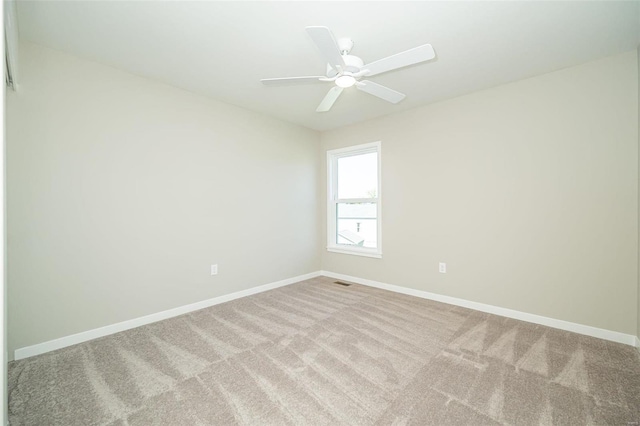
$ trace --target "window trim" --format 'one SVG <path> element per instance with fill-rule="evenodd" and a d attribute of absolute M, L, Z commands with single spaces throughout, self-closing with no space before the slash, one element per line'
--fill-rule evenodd
<path fill-rule="evenodd" d="M 382 258 L 382 197 L 381 184 L 382 180 L 381 171 L 382 158 L 381 157 L 381 141 L 346 147 L 327 151 L 327 251 L 337 253 L 354 255 L 377 258 Z M 338 201 L 358 201 L 371 202 L 371 199 L 349 199 L 337 200 L 337 179 L 334 177 L 337 170 L 337 159 L 357 155 L 376 152 L 378 156 L 377 167 L 377 196 L 375 200 L 376 208 L 377 232 L 377 248 L 368 248 L 355 246 L 341 245 L 335 241 L 337 223 L 337 207 Z"/>

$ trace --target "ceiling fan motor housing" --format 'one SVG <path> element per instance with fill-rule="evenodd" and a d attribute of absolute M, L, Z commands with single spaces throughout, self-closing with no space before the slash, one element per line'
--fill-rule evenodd
<path fill-rule="evenodd" d="M 360 71 L 364 64 L 363 60 L 358 57 L 351 55 L 342 55 L 345 65 L 344 72 L 355 73 Z M 339 73 L 330 66 L 332 65 L 327 64 L 327 77 L 332 78 Z"/>

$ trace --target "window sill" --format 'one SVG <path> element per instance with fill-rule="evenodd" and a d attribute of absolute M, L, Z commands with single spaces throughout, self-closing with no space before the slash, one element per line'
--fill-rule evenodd
<path fill-rule="evenodd" d="M 352 255 L 367 257 L 376 258 L 382 258 L 382 252 L 380 252 L 373 250 L 359 249 L 361 250 L 355 249 L 345 248 L 331 247 L 327 247 L 327 251 L 335 253 L 345 254 Z"/>

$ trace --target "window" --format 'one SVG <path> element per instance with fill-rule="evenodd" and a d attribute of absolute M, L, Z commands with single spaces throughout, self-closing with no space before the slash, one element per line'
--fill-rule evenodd
<path fill-rule="evenodd" d="M 380 156 L 381 142 L 376 142 L 340 149 L 327 151 L 328 201 L 327 229 L 328 233 L 327 251 L 382 258 L 381 243 L 381 227 Z"/>

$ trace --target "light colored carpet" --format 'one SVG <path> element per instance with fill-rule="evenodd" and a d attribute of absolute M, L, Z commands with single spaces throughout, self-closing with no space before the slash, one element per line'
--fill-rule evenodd
<path fill-rule="evenodd" d="M 635 348 L 470 310 L 357 285 L 343 287 L 326 278 L 317 278 L 10 364 L 10 420 L 12 425 L 136 425 L 319 424 L 387 425 L 394 424 L 474 425 L 495 424 L 626 424 L 640 421 L 640 358 Z"/>

